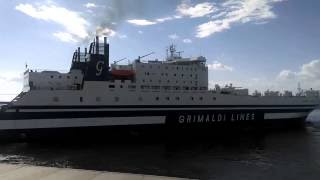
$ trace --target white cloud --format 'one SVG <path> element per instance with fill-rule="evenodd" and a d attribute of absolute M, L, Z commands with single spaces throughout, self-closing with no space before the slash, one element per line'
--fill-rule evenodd
<path fill-rule="evenodd" d="M 176 10 L 180 16 L 185 16 L 193 18 L 202 17 L 208 15 L 212 13 L 216 10 L 213 3 L 207 2 L 197 4 L 194 6 L 191 5 L 188 1 L 184 1 L 179 5 L 178 6 Z"/>
<path fill-rule="evenodd" d="M 196 37 L 200 38 L 204 38 L 214 34 L 231 28 L 231 26 L 237 23 L 247 23 L 252 21 L 257 23 L 261 22 L 266 22 L 266 20 L 276 18 L 276 16 L 272 10 L 272 5 L 276 2 L 280 2 L 280 0 L 227 0 L 226 2 L 222 3 L 220 9 L 217 14 L 212 15 L 213 20 L 202 24 L 197 27 L 197 32 Z"/>
<path fill-rule="evenodd" d="M 209 70 L 217 70 L 228 71 L 232 71 L 234 70 L 233 67 L 229 66 L 226 65 L 221 63 L 222 62 L 215 61 L 211 64 L 207 64 Z"/>
<path fill-rule="evenodd" d="M 129 19 L 131 20 L 127 20 L 127 22 L 135 25 L 142 26 L 154 25 L 158 23 L 154 21 L 150 21 L 145 19 Z"/>
<path fill-rule="evenodd" d="M 159 18 L 155 20 L 158 22 L 162 22 L 169 21 L 174 19 L 174 17 L 172 17 L 168 16 L 170 17 Z"/>
<path fill-rule="evenodd" d="M 127 35 L 123 34 L 118 34 L 118 36 L 121 40 L 122 39 L 128 38 Z"/>
<path fill-rule="evenodd" d="M 299 81 L 304 87 L 305 88 L 313 88 L 320 89 L 320 71 L 319 73 L 320 65 L 320 60 L 313 60 L 308 63 L 304 64 L 300 67 L 300 70 L 296 72 L 291 70 L 282 70 L 278 75 L 276 78 L 277 83 L 278 81 L 279 86 L 296 87 Z"/>
<path fill-rule="evenodd" d="M 179 38 L 180 37 L 176 34 L 172 34 L 168 36 L 169 38 L 174 40 Z"/>
<path fill-rule="evenodd" d="M 289 70 L 282 70 L 277 77 L 278 80 L 288 80 L 295 79 L 297 74 L 296 73 Z"/>
<path fill-rule="evenodd" d="M 2 86 L 0 86 L 0 101 L 11 101 L 17 94 L 21 92 L 23 83 L 23 77 L 21 72 L 15 71 L 2 71 L 2 73 L 0 77 L 0 84 L 4 85 Z"/>
<path fill-rule="evenodd" d="M 96 4 L 92 3 L 88 3 L 84 4 L 84 7 L 89 8 L 96 8 L 98 6 Z"/>
<path fill-rule="evenodd" d="M 89 22 L 84 19 L 80 14 L 80 13 L 61 7 L 51 3 L 47 3 L 49 4 L 39 4 L 35 5 L 29 4 L 20 4 L 15 7 L 15 9 L 27 15 L 36 19 L 57 23 L 65 28 L 65 32 L 60 32 L 54 33 L 54 36 L 57 37 L 62 40 L 63 39 L 68 39 L 74 41 L 72 40 L 84 39 L 88 37 L 87 29 L 89 25 Z"/>
<path fill-rule="evenodd" d="M 278 80 L 294 80 L 292 79 L 299 80 L 306 80 L 311 82 L 320 81 L 320 71 L 319 73 L 320 65 L 320 60 L 312 60 L 312 61 L 306 64 L 303 64 L 298 72 L 296 72 L 289 70 L 282 70 L 277 77 Z"/>
<path fill-rule="evenodd" d="M 180 19 L 184 17 L 196 18 L 197 17 L 202 17 L 206 15 L 210 14 L 215 11 L 214 4 L 209 2 L 201 3 L 197 4 L 193 6 L 189 3 L 187 1 L 183 1 L 182 3 L 178 5 L 176 10 L 177 14 L 170 16 L 166 16 L 161 18 L 153 19 L 155 20 L 139 19 L 131 19 L 127 20 L 127 22 L 135 25 L 142 26 L 157 25 L 155 24 L 163 23 L 169 21 L 175 20 L 176 19 Z"/>
<path fill-rule="evenodd" d="M 184 41 L 182 42 L 187 43 L 192 43 L 192 40 L 190 39 L 186 39 L 188 38 L 182 40 Z"/>
<path fill-rule="evenodd" d="M 53 37 L 54 36 L 63 42 L 77 42 L 76 38 L 75 40 L 74 37 L 73 38 L 72 34 L 65 32 L 56 32 L 58 33 L 53 33 Z"/>
<path fill-rule="evenodd" d="M 144 32 L 140 30 L 138 32 L 139 34 L 143 34 Z"/>

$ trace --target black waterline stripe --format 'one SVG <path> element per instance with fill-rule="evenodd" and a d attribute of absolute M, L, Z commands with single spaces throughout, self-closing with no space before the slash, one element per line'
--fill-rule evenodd
<path fill-rule="evenodd" d="M 35 119 L 48 119 L 71 118 L 86 118 L 119 117 L 127 117 L 160 116 L 165 116 L 170 117 L 175 116 L 181 114 L 181 115 L 192 114 L 199 114 L 222 113 L 255 113 L 259 114 L 268 113 L 284 113 L 309 112 L 313 109 L 285 109 L 281 110 L 277 109 L 263 109 L 249 110 L 245 109 L 243 110 L 179 110 L 181 111 L 173 110 L 168 110 L 164 111 L 158 110 L 134 111 L 85 111 L 55 112 L 4 112 L 0 113 L 0 120 L 12 120 Z"/>
<path fill-rule="evenodd" d="M 314 108 L 318 106 L 319 105 L 122 105 L 110 106 L 86 105 L 84 106 L 78 105 L 74 106 L 10 106 L 7 108 L 12 109 L 101 109 L 108 108 L 112 109 L 137 108 L 146 108 L 144 109 L 153 108 L 203 108 L 243 108 L 247 107 L 258 108 L 288 107 L 290 108 L 295 107 L 307 107 Z"/>

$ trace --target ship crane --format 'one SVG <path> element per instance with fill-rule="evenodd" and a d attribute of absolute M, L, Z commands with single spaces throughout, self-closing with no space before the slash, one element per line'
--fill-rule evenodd
<path fill-rule="evenodd" d="M 141 59 L 151 55 L 155 53 L 153 52 L 150 53 L 142 56 L 138 56 L 137 62 L 138 61 L 142 60 Z"/>
<path fill-rule="evenodd" d="M 114 60 L 114 64 L 116 64 L 128 58 L 122 58 L 122 59 L 115 61 Z"/>

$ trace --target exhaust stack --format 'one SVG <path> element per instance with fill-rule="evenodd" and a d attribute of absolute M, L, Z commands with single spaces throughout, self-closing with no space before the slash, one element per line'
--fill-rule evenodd
<path fill-rule="evenodd" d="M 106 65 L 108 69 L 106 70 L 109 70 L 109 45 L 107 41 L 107 37 L 104 37 L 104 54 Z"/>

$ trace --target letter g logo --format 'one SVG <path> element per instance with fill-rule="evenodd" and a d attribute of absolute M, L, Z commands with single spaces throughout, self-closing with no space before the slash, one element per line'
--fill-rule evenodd
<path fill-rule="evenodd" d="M 98 61 L 96 65 L 96 71 L 97 69 L 96 76 L 101 76 L 101 75 L 103 71 L 103 69 L 104 61 Z"/>

